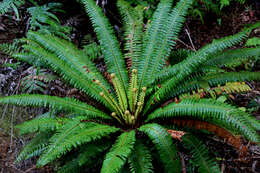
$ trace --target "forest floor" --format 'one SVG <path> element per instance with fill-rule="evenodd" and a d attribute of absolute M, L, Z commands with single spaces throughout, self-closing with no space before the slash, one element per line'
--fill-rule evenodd
<path fill-rule="evenodd" d="M 204 17 L 204 24 L 202 24 L 200 20 L 189 18 L 184 25 L 184 28 L 179 38 L 179 41 L 176 48 L 185 48 L 198 50 L 202 46 L 210 42 L 214 39 L 229 35 L 239 32 L 245 25 L 245 24 L 254 23 L 259 20 L 260 13 L 253 8 L 251 10 L 246 7 L 241 5 L 226 8 L 226 13 L 221 16 L 221 26 L 214 16 L 208 15 Z M 29 111 L 27 110 L 24 112 L 23 108 L 12 107 L 10 106 L 6 108 L 3 105 L 0 109 L 0 173 L 53 173 L 53 168 L 48 166 L 40 169 L 35 169 L 35 159 L 28 160 L 17 165 L 13 163 L 21 149 L 29 138 L 23 138 L 18 136 L 13 128 L 13 125 L 32 118 L 32 112 L 37 112 L 42 110 Z M 239 153 L 233 148 L 217 138 L 213 137 L 214 138 L 208 138 L 204 141 L 210 149 L 210 151 L 214 151 L 214 153 L 218 153 L 218 159 L 222 172 L 229 173 L 260 173 L 260 149 L 257 145 L 249 143 L 245 141 L 248 151 L 246 155 L 242 158 L 239 158 Z M 0 79 L 2 74 L 9 77 L 5 82 L 0 83 L 0 95 L 7 95 L 19 92 L 17 88 L 20 75 L 26 70 L 28 69 L 28 65 L 23 64 L 14 71 L 2 66 L 4 64 L 13 62 L 14 61 L 7 56 L 0 53 Z M 25 32 L 25 23 L 11 21 L 5 16 L 0 16 L 0 43 L 12 42 L 13 39 L 22 37 Z M 255 99 L 260 106 L 260 83 L 251 83 L 252 87 L 252 91 L 246 94 L 241 94 L 233 95 L 234 102 L 241 106 L 246 107 L 250 101 Z M 55 84 L 56 94 L 63 95 L 67 92 L 69 88 L 62 88 L 62 84 Z M 260 112 L 259 109 L 253 112 L 253 114 L 257 119 L 260 119 Z M 253 36 L 260 36 L 260 29 L 254 31 Z M 260 71 L 260 66 L 254 66 L 254 70 Z M 74 42 L 78 42 L 77 37 L 75 37 Z M 20 114 L 14 116 L 14 112 Z M 85 21 L 80 21 L 81 25 Z M 3 115 L 9 112 L 9 114 L 5 116 Z M 232 11 L 232 13 L 228 13 L 228 11 Z M 73 19 L 77 20 L 77 16 Z"/>

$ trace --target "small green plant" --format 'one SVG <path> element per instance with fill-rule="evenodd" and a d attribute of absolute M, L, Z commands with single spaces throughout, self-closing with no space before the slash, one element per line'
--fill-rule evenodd
<path fill-rule="evenodd" d="M 0 4 L 0 15 L 2 15 L 10 11 L 11 8 L 15 13 L 17 19 L 19 20 L 20 16 L 19 18 L 19 13 L 18 8 L 26 2 L 23 0 L 3 0 Z"/>
<path fill-rule="evenodd" d="M 29 20 L 30 30 L 38 30 L 41 32 L 48 34 L 53 34 L 64 38 L 69 40 L 69 38 L 67 35 L 69 34 L 70 30 L 70 28 L 66 26 L 62 26 L 59 19 L 57 17 L 54 13 L 55 12 L 60 12 L 64 13 L 65 12 L 61 9 L 62 5 L 61 3 L 49 3 L 41 6 L 39 5 L 35 2 L 35 6 L 28 8 L 27 11 L 30 15 L 31 16 Z"/>
<path fill-rule="evenodd" d="M 237 135 L 242 135 L 250 141 L 259 142 L 259 137 L 256 131 L 260 129 L 259 123 L 248 114 L 236 107 L 214 99 L 187 99 L 179 100 L 178 96 L 201 88 L 225 85 L 229 82 L 236 82 L 248 80 L 260 80 L 260 72 L 229 72 L 216 70 L 212 73 L 205 69 L 209 66 L 208 62 L 215 57 L 213 55 L 237 44 L 247 37 L 252 28 L 248 28 L 237 34 L 216 40 L 195 52 L 188 53 L 184 59 L 171 66 L 166 67 L 166 62 L 171 52 L 193 0 L 180 0 L 174 8 L 172 8 L 172 0 L 161 0 L 150 23 L 143 25 L 143 8 L 139 6 L 133 7 L 123 0 L 117 0 L 119 10 L 123 19 L 125 32 L 124 57 L 120 49 L 120 45 L 108 20 L 93 0 L 81 0 L 91 20 L 101 48 L 109 75 L 105 78 L 85 52 L 68 41 L 52 35 L 48 35 L 37 32 L 28 32 L 24 47 L 25 52 L 12 55 L 17 58 L 34 56 L 59 74 L 74 87 L 80 90 L 97 102 L 106 107 L 101 109 L 90 105 L 74 98 L 62 98 L 54 96 L 28 94 L 0 97 L 0 103 L 30 106 L 41 106 L 53 108 L 63 116 L 44 116 L 26 122 L 17 126 L 21 134 L 36 133 L 36 135 L 19 155 L 16 162 L 35 156 L 39 156 L 36 166 L 40 167 L 60 159 L 60 167 L 59 172 L 86 172 L 90 171 L 106 173 L 127 172 L 149 173 L 154 172 L 181 172 L 181 164 L 177 143 L 190 150 L 193 157 L 193 167 L 204 173 L 221 172 L 215 160 L 210 158 L 206 146 L 197 138 L 193 128 L 201 131 L 206 130 L 226 138 L 227 142 L 232 144 L 237 148 L 244 148 Z M 168 102 L 174 98 L 178 98 L 173 102 Z M 162 163 L 155 167 L 153 163 Z"/>
<path fill-rule="evenodd" d="M 23 93 L 29 93 L 38 92 L 45 93 L 44 91 L 47 87 L 50 82 L 56 79 L 56 78 L 57 77 L 43 69 L 36 69 L 32 67 L 27 70 L 29 73 L 29 74 L 22 78 L 21 81 L 21 85 L 20 87 Z"/>

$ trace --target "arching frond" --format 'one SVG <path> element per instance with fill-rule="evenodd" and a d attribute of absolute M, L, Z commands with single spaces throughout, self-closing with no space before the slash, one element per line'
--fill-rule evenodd
<path fill-rule="evenodd" d="M 260 80 L 260 72 L 252 72 L 243 71 L 239 72 L 229 72 L 213 74 L 210 74 L 202 78 L 207 81 L 208 81 L 209 85 L 214 86 L 218 85 L 219 84 L 221 85 L 226 83 L 229 82 L 245 81 Z"/>
<path fill-rule="evenodd" d="M 54 131 L 62 127 L 63 124 L 66 123 L 66 119 L 64 118 L 50 118 L 44 117 L 42 118 L 36 118 L 32 120 L 24 122 L 25 123 L 16 126 L 17 129 L 18 127 L 20 135 L 21 134 L 25 134 L 38 132 L 53 131 Z"/>
<path fill-rule="evenodd" d="M 116 141 L 116 142 L 112 147 L 105 157 L 101 171 L 101 173 L 116 173 L 122 168 L 126 161 L 128 156 L 130 155 L 134 147 L 135 141 L 136 140 L 135 135 L 135 131 L 131 130 L 133 131 L 127 132 L 125 132 L 120 135 Z"/>
<path fill-rule="evenodd" d="M 106 119 L 110 119 L 112 118 L 101 111 L 91 106 L 76 100 L 77 99 L 69 98 L 62 98 L 54 96 L 43 95 L 23 94 L 21 95 L 17 95 L 5 97 L 1 97 L 0 99 L 0 103 L 11 104 L 25 106 L 26 106 L 49 107 L 54 109 L 67 111 L 71 112 L 78 113 L 78 115 L 86 116 L 86 118 L 97 118 Z"/>
<path fill-rule="evenodd" d="M 55 55 L 43 49 L 39 48 L 39 46 L 34 46 L 30 45 L 29 47 L 24 46 L 24 48 L 29 49 L 31 53 L 35 56 L 41 59 L 42 62 L 44 62 L 50 66 L 53 70 L 61 75 L 63 79 L 67 81 L 73 86 L 81 90 L 91 97 L 97 100 L 98 101 L 100 101 L 109 108 L 113 110 L 111 106 L 104 98 L 99 95 L 102 90 L 101 87 L 100 87 L 93 82 L 93 79 L 89 79 L 94 76 L 88 76 L 87 78 L 87 74 L 82 75 L 86 77 L 82 78 L 81 76 L 82 74 L 76 70 L 71 68 L 71 66 L 66 63 Z M 16 56 L 20 57 L 24 55 L 19 54 Z"/>
<path fill-rule="evenodd" d="M 221 172 L 219 166 L 218 168 L 218 164 L 211 158 L 209 156 L 207 148 L 203 143 L 193 136 L 188 134 L 185 134 L 182 138 L 182 143 L 184 143 L 185 147 L 191 150 L 194 165 L 199 167 L 198 170 L 201 173 L 219 173 Z"/>
<path fill-rule="evenodd" d="M 92 162 L 98 157 L 101 157 L 102 152 L 103 152 L 109 148 L 111 144 L 111 142 L 107 140 L 104 143 L 104 140 L 100 140 L 95 142 L 89 143 L 87 145 L 83 145 L 79 151 L 79 153 L 77 157 L 69 161 L 63 166 L 61 168 L 58 172 L 59 173 L 69 173 L 74 172 L 80 168 L 84 166 L 91 166 Z"/>
<path fill-rule="evenodd" d="M 62 60 L 67 64 L 74 70 L 79 72 L 82 76 L 86 76 L 87 77 L 91 80 L 96 79 L 96 80 L 100 80 L 107 89 L 111 89 L 111 87 L 108 83 L 100 73 L 93 62 L 86 56 L 85 55 L 83 51 L 81 51 L 74 45 L 69 41 L 62 39 L 59 38 L 52 35 L 41 34 L 37 32 L 30 32 L 26 35 L 29 39 L 29 44 L 31 40 L 32 41 L 36 42 L 43 49 L 47 50 L 55 55 Z M 87 68 L 88 70 L 85 69 Z"/>
<path fill-rule="evenodd" d="M 213 100 L 209 99 L 201 99 L 199 100 L 191 99 L 189 100 L 184 100 L 177 104 L 176 103 L 172 103 L 163 108 L 158 109 L 149 115 L 148 114 L 147 122 L 157 118 L 163 118 L 184 117 L 188 117 L 200 120 L 208 121 L 214 124 L 215 121 L 217 125 L 220 125 L 226 127 L 231 127 L 236 130 L 241 134 L 242 134 L 247 138 L 258 143 L 260 138 L 256 132 L 254 127 L 251 126 L 243 116 L 245 112 L 242 112 L 238 109 L 230 105 Z"/>
<path fill-rule="evenodd" d="M 120 0 L 116 2 L 120 13 L 123 18 L 124 26 L 125 34 L 124 32 L 125 40 L 125 50 L 128 52 L 125 54 L 125 58 L 127 58 L 131 59 L 131 69 L 137 69 L 138 62 L 140 61 L 142 50 L 142 46 L 143 26 L 143 10 L 142 6 L 132 7 L 127 1 L 123 0 Z"/>
<path fill-rule="evenodd" d="M 85 143 L 93 141 L 101 138 L 102 137 L 107 136 L 111 133 L 113 133 L 119 130 L 119 129 L 111 126 L 98 124 L 94 123 L 87 123 L 81 122 L 81 118 L 77 118 L 67 123 L 61 128 L 57 131 L 57 133 L 50 138 L 50 144 L 47 148 L 45 152 L 41 156 L 37 162 L 37 166 L 43 166 L 56 159 L 60 157 L 64 154 L 69 151 L 73 148 L 81 145 Z"/>
<path fill-rule="evenodd" d="M 234 82 L 230 82 L 232 83 L 227 83 L 223 86 L 219 86 L 211 88 L 205 88 L 196 90 L 198 91 L 192 90 L 192 94 L 190 93 L 186 93 L 179 96 L 180 99 L 191 98 L 200 98 L 207 97 L 208 95 L 213 98 L 216 98 L 216 95 L 220 95 L 224 93 L 228 94 L 233 93 L 247 92 L 251 91 L 251 89 L 246 83 Z"/>
<path fill-rule="evenodd" d="M 153 173 L 152 157 L 150 152 L 148 148 L 139 140 L 137 140 L 135 146 L 133 150 L 134 150 L 128 159 L 130 167 L 130 169 L 131 173 Z"/>
<path fill-rule="evenodd" d="M 0 15 L 2 15 L 6 13 L 12 8 L 14 11 L 16 15 L 17 19 L 19 19 L 19 15 L 18 8 L 19 7 L 25 3 L 25 1 L 23 0 L 3 0 L 0 4 Z"/>
<path fill-rule="evenodd" d="M 31 140 L 29 144 L 27 144 L 19 154 L 15 162 L 17 163 L 23 160 L 25 160 L 29 158 L 34 157 L 39 155 L 45 150 L 48 143 L 48 141 L 51 136 L 49 132 L 50 131 L 45 131 L 40 133 Z"/>
<path fill-rule="evenodd" d="M 119 78 L 120 83 L 123 87 L 124 91 L 126 91 L 128 79 L 127 71 L 125 65 L 125 63 L 120 50 L 119 44 L 115 37 L 114 32 L 111 25 L 110 25 L 108 20 L 103 14 L 101 9 L 97 6 L 93 0 L 81 0 L 85 7 L 86 11 L 88 14 L 91 20 L 101 46 L 102 51 L 105 59 L 108 70 L 111 73 L 115 73 L 118 78 Z"/>
<path fill-rule="evenodd" d="M 147 124 L 140 127 L 139 130 L 143 132 L 147 135 L 148 135 L 154 144 L 158 152 L 163 163 L 165 168 L 165 172 L 172 173 L 178 173 L 181 171 L 181 167 L 180 160 L 178 155 L 176 146 L 174 145 L 171 137 L 168 133 L 166 129 L 165 129 L 161 126 L 157 124 Z"/>
<path fill-rule="evenodd" d="M 166 59 L 169 55 L 172 48 L 176 43 L 176 39 L 180 31 L 185 20 L 185 17 L 188 12 L 189 7 L 191 6 L 193 1 L 191 0 L 182 0 L 178 2 L 176 6 L 172 11 L 167 19 L 167 21 L 162 29 L 163 35 L 161 35 L 162 37 L 157 38 L 157 42 L 154 44 L 158 47 L 156 47 L 156 52 L 153 53 L 151 60 L 149 63 L 149 67 L 147 71 L 147 76 L 149 80 L 154 79 L 157 74 L 162 68 L 165 64 Z"/>
<path fill-rule="evenodd" d="M 144 50 L 143 51 L 142 58 L 138 65 L 138 70 L 139 88 L 141 88 L 146 83 L 147 77 L 147 73 L 150 61 L 153 54 L 156 49 L 156 43 L 158 38 L 161 38 L 162 33 L 161 30 L 164 27 L 170 12 L 172 4 L 172 0 L 161 0 L 157 8 L 153 15 L 151 23 L 148 28 L 145 35 L 143 45 Z"/>
<path fill-rule="evenodd" d="M 144 111 L 147 112 L 151 106 L 151 105 L 161 103 L 159 102 L 164 101 L 169 98 L 172 97 L 176 96 L 182 93 L 184 93 L 201 88 L 202 88 L 206 87 L 203 85 L 206 85 L 207 89 L 210 89 L 210 85 L 212 87 L 225 84 L 228 82 L 239 82 L 256 80 L 260 80 L 260 73 L 258 72 L 251 72 L 244 71 L 240 72 L 231 72 L 215 73 L 209 74 L 205 76 L 198 76 L 193 79 L 185 79 L 181 82 L 176 82 L 178 78 L 173 77 L 168 81 L 159 85 L 161 86 L 149 99 L 145 107 Z M 175 85 L 174 90 L 169 90 L 167 87 L 171 88 L 171 84 Z"/>
<path fill-rule="evenodd" d="M 260 55 L 260 48 L 244 48 L 240 49 L 228 50 L 223 52 L 219 52 L 212 56 L 215 58 L 212 58 L 205 63 L 205 65 L 212 65 L 220 67 L 232 67 L 237 66 L 244 62 L 244 61 L 248 60 L 249 57 L 259 57 Z"/>
<path fill-rule="evenodd" d="M 200 65 L 206 62 L 212 58 L 212 56 L 211 55 L 219 51 L 221 51 L 238 43 L 248 36 L 248 29 L 245 29 L 245 30 L 234 35 L 225 37 L 217 40 L 213 40 L 213 42 L 212 43 L 205 46 L 199 50 L 190 54 L 185 60 L 180 63 L 175 65 L 170 68 L 167 68 L 161 71 L 156 77 L 157 80 L 163 81 L 170 78 L 175 77 L 177 77 L 171 80 L 174 81 L 178 80 L 179 81 L 186 77 L 196 70 L 196 69 L 200 67 Z"/>

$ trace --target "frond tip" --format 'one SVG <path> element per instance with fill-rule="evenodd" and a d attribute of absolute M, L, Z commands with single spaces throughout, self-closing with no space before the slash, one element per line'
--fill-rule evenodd
<path fill-rule="evenodd" d="M 181 169 L 181 166 L 179 157 L 177 153 L 177 149 L 175 145 L 174 145 L 171 137 L 168 133 L 166 129 L 165 129 L 161 126 L 157 124 L 147 124 L 140 127 L 139 130 L 145 133 L 151 139 L 155 146 L 158 151 L 160 158 L 164 164 L 165 168 L 165 172 L 179 173 Z"/>
<path fill-rule="evenodd" d="M 218 166 L 218 165 L 213 159 L 209 158 L 208 153 L 207 147 L 205 145 L 192 135 L 187 134 L 182 137 L 182 141 L 184 144 L 186 148 L 190 149 L 192 154 L 193 154 L 193 160 L 196 165 L 194 166 L 199 166 L 199 167 L 198 171 L 201 173 L 219 173 L 221 172 Z"/>
<path fill-rule="evenodd" d="M 123 166 L 134 147 L 135 140 L 135 132 L 133 131 L 129 131 L 131 132 L 126 132 L 121 134 L 118 138 L 116 142 L 112 147 L 108 153 L 106 154 L 101 171 L 101 173 L 115 173 L 119 171 Z"/>

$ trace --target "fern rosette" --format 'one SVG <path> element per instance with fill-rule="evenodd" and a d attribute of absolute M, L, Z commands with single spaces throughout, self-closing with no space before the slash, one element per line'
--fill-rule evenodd
<path fill-rule="evenodd" d="M 256 131 L 260 129 L 260 124 L 247 113 L 234 106 L 215 99 L 204 98 L 223 93 L 242 92 L 249 91 L 250 87 L 242 81 L 259 80 L 260 76 L 259 72 L 228 72 L 220 68 L 232 62 L 232 56 L 228 56 L 236 51 L 224 51 L 248 37 L 249 32 L 259 24 L 257 24 L 234 35 L 217 40 L 195 52 L 183 53 L 183 57 L 176 60 L 174 64 L 166 67 L 166 60 L 175 53 L 179 55 L 177 51 L 172 51 L 188 10 L 191 6 L 193 0 L 179 0 L 174 8 L 172 0 L 161 0 L 150 22 L 144 26 L 143 13 L 143 7 L 139 6 L 133 7 L 123 0 L 118 0 L 117 4 L 124 23 L 125 35 L 125 48 L 123 52 L 108 20 L 93 0 L 81 0 L 96 32 L 109 75 L 105 77 L 94 64 L 91 56 L 68 41 L 53 35 L 44 35 L 39 32 L 29 32 L 26 39 L 28 44 L 23 45 L 24 51 L 13 55 L 13 57 L 20 59 L 27 56 L 33 56 L 57 73 L 66 81 L 74 87 L 82 91 L 89 97 L 106 107 L 106 109 L 101 110 L 74 98 L 62 98 L 54 96 L 25 94 L 0 98 L 0 103 L 17 105 L 47 107 L 63 113 L 63 116 L 43 116 L 16 126 L 22 134 L 33 133 L 37 134 L 23 150 L 17 159 L 19 161 L 35 156 L 40 156 L 36 166 L 40 167 L 50 163 L 57 159 L 61 160 L 59 172 L 85 172 L 97 170 L 103 173 L 129 172 L 138 173 L 163 172 L 169 173 L 174 172 L 178 173 L 182 171 L 178 143 L 191 150 L 194 166 L 202 173 L 220 172 L 216 161 L 210 158 L 206 147 L 196 136 L 193 129 L 200 131 L 208 130 L 224 138 L 238 149 L 243 145 L 237 136 L 242 135 L 250 141 L 259 142 L 259 137 Z M 250 52 L 250 56 L 243 56 L 243 60 L 252 56 L 259 56 L 259 49 L 249 48 L 241 51 Z M 163 163 L 162 166 L 153 167 L 154 163 Z M 215 63 L 218 57 L 219 62 Z M 184 126 L 183 130 L 179 130 Z"/>

